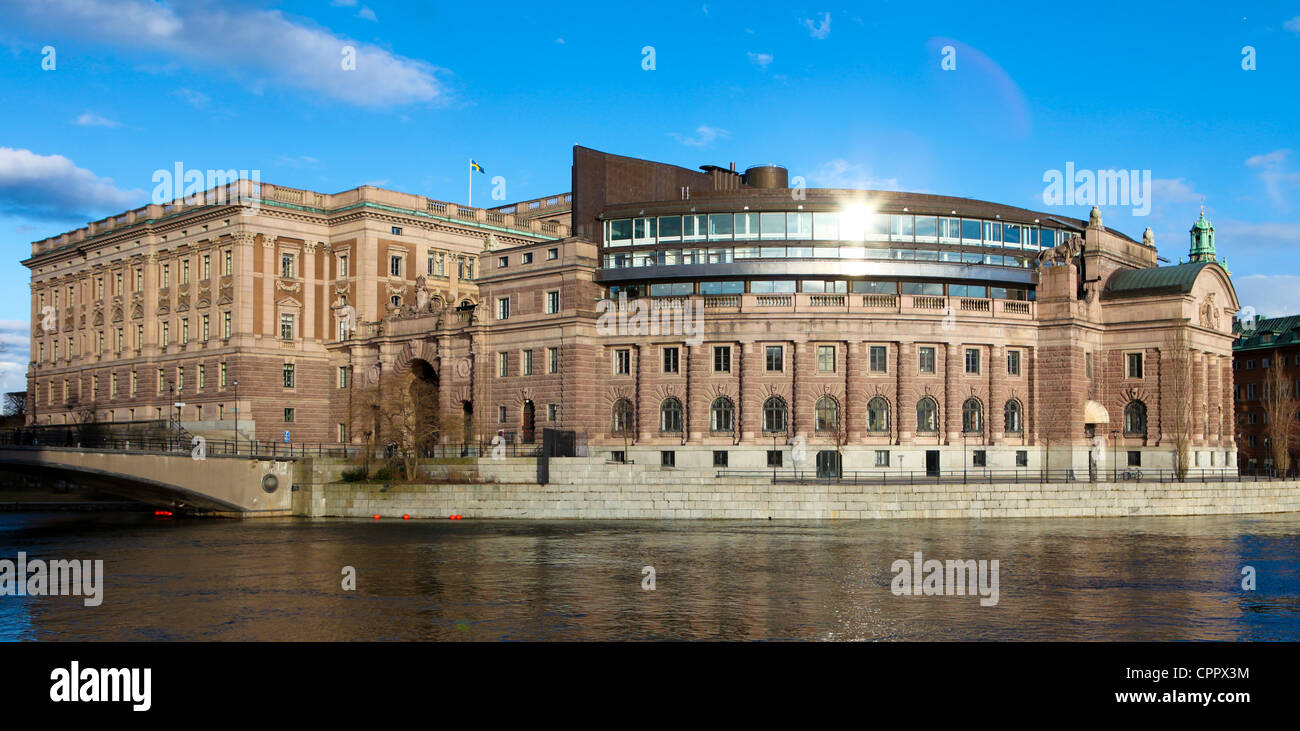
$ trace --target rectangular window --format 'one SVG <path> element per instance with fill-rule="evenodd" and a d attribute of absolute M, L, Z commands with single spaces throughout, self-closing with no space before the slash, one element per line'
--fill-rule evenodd
<path fill-rule="evenodd" d="M 390 255 L 390 276 L 399 277 L 402 275 L 402 265 L 403 257 L 400 255 Z"/>
<path fill-rule="evenodd" d="M 558 419 L 558 404 L 552 403 L 547 405 L 547 417 L 549 422 L 556 422 Z"/>
<path fill-rule="evenodd" d="M 508 297 L 503 297 L 497 299 L 497 320 L 505 320 L 509 318 L 510 314 L 510 301 Z"/>
<path fill-rule="evenodd" d="M 206 366 L 201 364 L 198 367 L 198 374 L 197 387 L 201 392 L 206 386 Z"/>
<path fill-rule="evenodd" d="M 1246 400 L 1256 400 L 1257 396 L 1257 384 L 1251 383 L 1246 385 Z"/>
<path fill-rule="evenodd" d="M 349 366 L 339 366 L 337 369 L 337 387 L 341 389 L 348 388 Z"/>
<path fill-rule="evenodd" d="M 887 467 L 890 463 L 890 454 L 889 450 L 875 450 L 875 466 L 880 467 Z"/>
<path fill-rule="evenodd" d="M 295 388 L 295 365 L 292 363 L 284 363 L 282 368 L 283 386 L 285 388 Z"/>
<path fill-rule="evenodd" d="M 1028 464 L 1028 454 L 1027 450 L 1017 450 L 1015 454 L 1015 463 L 1017 467 L 1026 467 Z"/>
<path fill-rule="evenodd" d="M 295 409 L 292 407 L 285 407 L 283 410 L 283 417 L 284 422 L 291 423 L 295 421 Z"/>
<path fill-rule="evenodd" d="M 835 346 L 818 346 L 818 370 L 822 372 L 834 372 L 836 363 Z"/>
<path fill-rule="evenodd" d="M 498 377 L 507 377 L 509 374 L 509 360 L 508 353 L 504 352 L 498 353 Z"/>
<path fill-rule="evenodd" d="M 188 344 L 189 338 L 189 323 L 188 318 L 182 318 L 181 323 L 181 344 L 183 345 Z"/>
<path fill-rule="evenodd" d="M 559 349 L 554 347 L 548 349 L 548 372 L 553 374 L 558 373 L 559 367 Z"/>
<path fill-rule="evenodd" d="M 1137 450 L 1132 450 L 1127 452 L 1127 465 L 1132 467 L 1141 466 L 1141 452 Z"/>
<path fill-rule="evenodd" d="M 227 387 L 227 363 L 221 362 L 219 368 L 219 387 L 223 389 Z"/>
<path fill-rule="evenodd" d="M 679 373 L 679 349 L 676 347 L 665 347 L 663 350 L 663 373 L 674 374 Z"/>
<path fill-rule="evenodd" d="M 163 322 L 161 326 L 162 327 L 161 338 L 161 346 L 165 348 L 169 345 L 170 337 L 169 326 L 169 322 Z"/>
<path fill-rule="evenodd" d="M 625 375 L 630 374 L 630 350 L 626 349 L 620 349 L 615 351 L 614 373 L 617 375 Z"/>
<path fill-rule="evenodd" d="M 294 315 L 290 313 L 283 313 L 280 319 L 280 336 L 282 340 L 292 340 L 294 336 Z"/>
<path fill-rule="evenodd" d="M 507 420 L 507 407 L 501 404 L 498 408 L 498 423 L 505 423 Z"/>
<path fill-rule="evenodd" d="M 547 260 L 549 261 L 558 259 L 558 248 L 551 248 L 547 250 Z"/>
<path fill-rule="evenodd" d="M 166 391 L 164 369 L 159 367 L 157 370 L 157 391 L 160 393 Z"/>
<path fill-rule="evenodd" d="M 348 255 L 340 255 L 338 258 L 338 278 L 345 278 L 349 276 L 349 259 Z"/>
<path fill-rule="evenodd" d="M 533 261 L 533 254 L 530 252 L 526 252 L 522 254 L 522 264 L 531 264 Z"/>
<path fill-rule="evenodd" d="M 670 467 L 675 467 L 675 452 L 670 450 L 661 451 L 661 466 Z"/>
<path fill-rule="evenodd" d="M 498 256 L 498 268 L 504 268 L 508 267 L 508 256 Z"/>
<path fill-rule="evenodd" d="M 185 370 L 183 366 L 178 366 L 176 370 L 176 391 L 179 393 L 183 391 L 185 387 Z"/>
<path fill-rule="evenodd" d="M 979 349 L 969 348 L 965 350 L 965 372 L 968 374 L 976 374 L 980 373 L 980 354 Z"/>
<path fill-rule="evenodd" d="M 778 468 L 783 466 L 783 453 L 779 450 L 767 450 L 767 467 L 772 468 Z"/>
<path fill-rule="evenodd" d="M 190 282 L 190 262 L 188 258 L 182 260 L 182 275 L 181 284 L 187 284 Z"/>
<path fill-rule="evenodd" d="M 765 351 L 765 363 L 766 371 L 771 372 L 778 372 L 783 371 L 783 346 L 766 346 Z"/>
<path fill-rule="evenodd" d="M 281 253 L 281 278 L 294 278 L 295 256 L 291 253 Z"/>
<path fill-rule="evenodd" d="M 337 437 L 337 441 L 344 444 L 347 440 L 347 427 L 345 423 L 339 423 L 336 425 Z"/>
<path fill-rule="evenodd" d="M 533 351 L 531 349 L 523 351 L 522 368 L 522 375 L 528 376 L 533 374 Z"/>
<path fill-rule="evenodd" d="M 983 467 L 987 464 L 987 455 L 986 450 L 973 450 L 972 455 L 972 466 Z"/>
<path fill-rule="evenodd" d="M 1093 378 L 1093 354 L 1090 352 L 1085 353 L 1085 377 L 1089 379 Z"/>
<path fill-rule="evenodd" d="M 935 373 L 936 348 L 932 347 L 920 347 L 918 353 L 918 371 L 921 373 Z"/>
<path fill-rule="evenodd" d="M 203 314 L 201 321 L 201 342 L 207 342 L 209 338 L 209 334 L 210 316 L 207 314 Z"/>
<path fill-rule="evenodd" d="M 399 236 L 402 235 L 402 227 L 392 226 L 391 229 L 391 234 Z"/>
<path fill-rule="evenodd" d="M 201 279 L 204 280 L 210 279 L 210 255 L 204 254 L 201 260 Z"/>
<path fill-rule="evenodd" d="M 232 260 L 232 253 L 229 249 L 223 252 L 223 276 L 231 276 L 233 271 Z"/>
<path fill-rule="evenodd" d="M 546 314 L 555 314 L 559 312 L 560 306 L 560 293 L 557 291 L 551 291 L 546 293 L 547 302 L 546 309 Z"/>
<path fill-rule="evenodd" d="M 139 292 L 143 290 L 143 268 L 135 268 L 135 291 Z M 69 298 L 71 304 L 71 294 Z"/>
<path fill-rule="evenodd" d="M 1127 370 L 1128 378 L 1137 379 L 1143 378 L 1143 353 L 1130 353 L 1126 355 L 1127 361 Z"/>
<path fill-rule="evenodd" d="M 713 349 L 713 372 L 731 372 L 731 346 L 715 346 Z"/>
<path fill-rule="evenodd" d="M 130 375 L 130 391 L 131 395 L 136 395 L 138 392 L 138 375 L 136 371 L 132 371 Z"/>
<path fill-rule="evenodd" d="M 1007 375 L 1016 376 L 1020 375 L 1020 351 L 1007 351 Z"/>
<path fill-rule="evenodd" d="M 869 367 L 871 372 L 884 373 L 887 369 L 887 350 L 886 346 L 874 346 L 869 346 Z"/>
<path fill-rule="evenodd" d="M 728 467 L 728 452 L 724 450 L 713 450 L 713 467 Z"/>

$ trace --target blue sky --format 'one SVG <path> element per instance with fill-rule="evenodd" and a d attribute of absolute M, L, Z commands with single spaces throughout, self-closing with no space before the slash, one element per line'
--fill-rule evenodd
<path fill-rule="evenodd" d="M 33 241 L 148 203 L 158 169 L 257 169 L 263 181 L 333 193 L 366 183 L 463 203 L 470 156 L 487 168 L 476 180 L 475 203 L 489 205 L 489 177 L 504 176 L 508 201 L 568 191 L 572 144 L 685 165 L 782 163 L 813 187 L 865 187 L 958 195 L 1086 218 L 1088 206 L 1049 206 L 1043 202 L 1045 172 L 1064 169 L 1149 171 L 1152 193 L 1149 215 L 1134 215 L 1134 205 L 1102 205 L 1105 223 L 1137 238 L 1150 225 L 1162 255 L 1174 262 L 1187 251 L 1187 230 L 1204 202 L 1243 303 L 1269 314 L 1300 313 L 1300 3 L 1248 3 L 1229 10 L 1218 3 L 1089 3 L 1086 8 L 1050 3 L 875 3 L 856 5 L 721 3 L 462 3 L 349 0 L 267 3 L 128 0 L 0 0 L 0 100 L 0 239 L 9 263 L 0 265 L 0 390 L 21 389 L 27 359 L 28 271 L 19 265 Z M 357 69 L 342 70 L 343 47 L 356 48 Z"/>

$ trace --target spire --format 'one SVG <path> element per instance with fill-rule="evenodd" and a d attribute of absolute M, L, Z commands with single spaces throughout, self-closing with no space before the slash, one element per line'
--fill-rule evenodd
<path fill-rule="evenodd" d="M 1191 246 L 1190 247 L 1189 258 L 1191 262 L 1212 261 L 1217 261 L 1214 237 L 1215 239 L 1214 228 L 1210 221 L 1205 218 L 1204 211 L 1204 204 L 1202 204 L 1200 217 L 1193 225 L 1190 231 Z"/>

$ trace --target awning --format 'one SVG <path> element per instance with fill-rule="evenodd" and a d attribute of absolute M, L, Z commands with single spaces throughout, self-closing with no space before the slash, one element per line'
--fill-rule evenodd
<path fill-rule="evenodd" d="M 1084 424 L 1109 424 L 1109 416 L 1107 410 L 1103 405 L 1095 401 L 1090 400 L 1085 403 L 1084 410 Z"/>

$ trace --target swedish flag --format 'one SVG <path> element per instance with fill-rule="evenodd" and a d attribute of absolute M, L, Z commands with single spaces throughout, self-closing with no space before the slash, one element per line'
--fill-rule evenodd
<path fill-rule="evenodd" d="M 486 174 L 483 167 L 471 159 L 471 170 Z"/>

